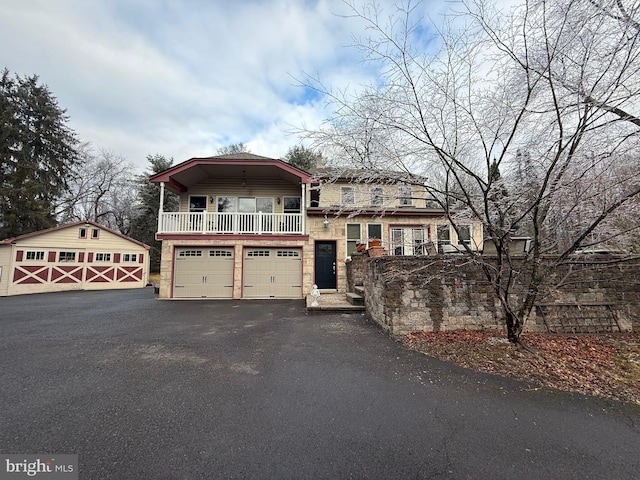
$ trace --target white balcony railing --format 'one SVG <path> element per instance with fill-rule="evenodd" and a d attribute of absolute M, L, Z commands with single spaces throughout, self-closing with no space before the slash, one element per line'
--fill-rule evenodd
<path fill-rule="evenodd" d="M 281 235 L 296 234 L 303 234 L 302 214 L 276 213 L 236 213 L 202 212 L 195 213 L 183 212 L 161 212 L 160 216 L 158 233 L 181 233 L 186 234 L 190 233 L 211 234 L 277 234 Z"/>

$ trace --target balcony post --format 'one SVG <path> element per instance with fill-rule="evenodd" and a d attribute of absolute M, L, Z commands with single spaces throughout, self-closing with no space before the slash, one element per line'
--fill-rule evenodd
<path fill-rule="evenodd" d="M 160 182 L 160 196 L 159 203 L 158 222 L 158 226 L 157 230 L 158 232 L 162 232 L 162 220 L 164 201 L 164 196 L 165 186 L 164 182 Z"/>
<path fill-rule="evenodd" d="M 301 217 L 300 226 L 301 224 L 301 229 L 300 234 L 304 234 L 306 230 L 306 184 L 301 182 L 301 209 L 300 213 Z"/>

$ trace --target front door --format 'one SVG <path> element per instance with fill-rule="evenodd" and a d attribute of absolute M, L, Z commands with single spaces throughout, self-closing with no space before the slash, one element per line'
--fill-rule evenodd
<path fill-rule="evenodd" d="M 316 241 L 315 246 L 315 283 L 319 289 L 334 289 L 337 287 L 336 276 L 336 241 Z"/>

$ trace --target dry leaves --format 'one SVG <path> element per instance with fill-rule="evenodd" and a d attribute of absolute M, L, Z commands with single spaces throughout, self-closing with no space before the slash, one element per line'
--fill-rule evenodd
<path fill-rule="evenodd" d="M 504 333 L 497 331 L 482 331 L 460 330 L 447 332 L 417 332 L 403 336 L 402 341 L 407 347 L 461 366 L 481 371 L 512 377 L 537 385 L 640 404 L 640 332 L 612 334 L 584 335 L 568 335 L 537 333 L 524 333 L 520 340 L 535 353 L 520 349 L 506 341 Z"/>

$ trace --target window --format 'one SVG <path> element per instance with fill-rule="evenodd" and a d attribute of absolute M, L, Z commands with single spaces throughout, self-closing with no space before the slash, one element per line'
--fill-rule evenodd
<path fill-rule="evenodd" d="M 299 257 L 300 255 L 301 254 L 297 251 L 277 251 L 277 256 L 280 257 Z"/>
<path fill-rule="evenodd" d="M 99 229 L 95 228 L 93 230 L 92 228 L 91 238 L 94 239 L 98 239 L 99 237 Z"/>
<path fill-rule="evenodd" d="M 382 206 L 383 204 L 383 191 L 382 187 L 378 186 L 374 186 L 370 188 L 371 198 L 371 205 L 374 206 Z"/>
<path fill-rule="evenodd" d="M 283 202 L 283 213 L 301 213 L 301 197 L 284 197 Z"/>
<path fill-rule="evenodd" d="M 79 231 L 79 238 L 84 239 L 88 238 L 87 237 L 87 229 L 85 228 L 80 228 Z"/>
<path fill-rule="evenodd" d="M 189 196 L 189 212 L 201 212 L 206 211 L 207 207 L 207 196 Z"/>
<path fill-rule="evenodd" d="M 402 185 L 404 186 L 399 186 L 398 191 L 398 198 L 400 206 L 410 206 L 413 204 L 412 195 L 412 188 L 409 186 Z"/>
<path fill-rule="evenodd" d="M 59 252 L 59 262 L 75 262 L 76 252 L 68 252 L 63 251 Z"/>
<path fill-rule="evenodd" d="M 438 245 L 447 245 L 451 244 L 451 238 L 450 229 L 449 225 L 437 225 L 437 239 Z"/>
<path fill-rule="evenodd" d="M 347 251 L 346 249 L 347 256 L 351 255 L 352 253 L 356 252 L 356 243 L 361 241 L 361 224 L 347 224 L 346 229 Z"/>
<path fill-rule="evenodd" d="M 380 224 L 367 224 L 367 235 L 368 239 L 376 238 L 382 240 L 382 225 Z"/>
<path fill-rule="evenodd" d="M 44 251 L 27 251 L 26 254 L 26 260 L 44 260 Z"/>
<path fill-rule="evenodd" d="M 469 225 L 461 225 L 459 226 L 458 227 L 458 244 L 461 245 L 465 244 L 470 245 L 471 243 L 471 226 Z"/>
<path fill-rule="evenodd" d="M 355 205 L 355 196 L 354 187 L 348 186 L 342 186 L 341 189 L 341 206 L 350 206 Z"/>
<path fill-rule="evenodd" d="M 127 253 L 122 255 L 122 262 L 125 263 L 132 263 L 137 262 L 137 254 L 134 253 L 134 254 Z"/>
<path fill-rule="evenodd" d="M 391 248 L 390 250 L 393 255 L 426 255 L 425 242 L 428 237 L 426 229 L 421 227 L 395 227 L 391 229 Z"/>
<path fill-rule="evenodd" d="M 232 257 L 232 252 L 228 250 L 210 250 L 209 253 L 209 257 Z"/>
<path fill-rule="evenodd" d="M 217 211 L 224 213 L 232 213 L 237 211 L 237 197 L 218 197 L 217 206 Z"/>
<path fill-rule="evenodd" d="M 96 253 L 95 256 L 95 261 L 98 262 L 110 262 L 111 260 L 111 253 Z"/>
<path fill-rule="evenodd" d="M 181 257 L 201 257 L 202 255 L 202 250 L 184 250 L 179 253 L 180 258 Z"/>
<path fill-rule="evenodd" d="M 249 251 L 247 254 L 248 257 L 269 257 L 270 255 L 270 251 L 268 250 L 255 250 L 253 251 Z"/>

